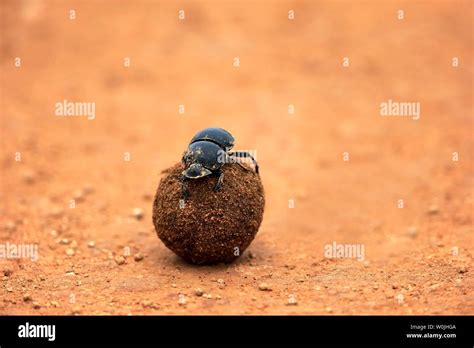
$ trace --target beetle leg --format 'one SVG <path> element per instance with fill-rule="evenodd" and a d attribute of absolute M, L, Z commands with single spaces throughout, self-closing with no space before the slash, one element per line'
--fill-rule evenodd
<path fill-rule="evenodd" d="M 216 172 L 216 175 L 218 175 L 218 179 L 216 184 L 214 188 L 214 191 L 219 191 L 221 188 L 223 183 L 223 179 L 224 175 L 222 171 L 220 170 Z"/>
<path fill-rule="evenodd" d="M 187 151 L 184 151 L 182 156 L 181 161 L 184 165 L 185 163 L 185 156 Z"/>
<path fill-rule="evenodd" d="M 180 180 L 182 184 L 182 196 L 184 200 L 188 200 L 187 199 L 189 196 L 189 192 L 187 183 L 187 179 L 184 175 L 180 177 Z"/>
<path fill-rule="evenodd" d="M 234 152 L 228 152 L 229 156 L 234 156 L 239 157 L 250 158 L 255 166 L 255 170 L 258 175 L 259 171 L 259 167 L 257 162 L 250 153 L 241 151 L 238 151 Z M 244 168 L 246 169 L 245 166 Z"/>
<path fill-rule="evenodd" d="M 252 170 L 242 164 L 241 162 L 236 161 L 235 163 L 242 167 L 244 169 L 248 171 L 250 171 Z"/>

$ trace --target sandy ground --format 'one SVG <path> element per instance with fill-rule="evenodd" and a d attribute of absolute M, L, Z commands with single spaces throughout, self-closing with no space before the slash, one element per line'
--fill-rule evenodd
<path fill-rule="evenodd" d="M 473 6 L 471 1 L 390 2 L 386 1 L 277 2 L 259 1 L 189 2 L 124 1 L 117 5 L 107 1 L 1 1 L 1 191 L 0 242 L 4 245 L 37 244 L 39 260 L 0 258 L 0 314 L 474 314 L 473 249 L 473 143 L 472 105 Z M 177 162 L 194 132 L 211 125 L 224 127 L 235 135 L 237 149 L 257 150 L 266 197 L 264 220 L 257 237 L 242 257 L 232 264 L 200 267 L 189 265 L 170 252 L 157 238 L 151 221 L 152 201 L 162 170 Z M 55 103 L 65 100 L 96 103 L 96 118 L 55 116 Z M 390 100 L 421 103 L 421 118 L 380 116 L 380 103 Z M 334 242 L 364 245 L 364 259 L 325 257 L 324 247 Z M 143 209 L 143 219 L 132 216 L 133 208 Z M 178 10 L 185 9 L 185 20 L 178 19 Z M 397 10 L 404 9 L 404 20 L 397 19 Z M 295 20 L 288 20 L 288 10 L 295 10 Z M 343 67 L 343 57 L 349 57 L 349 67 Z M 459 57 L 459 66 L 453 67 L 453 57 Z M 75 10 L 76 19 L 70 20 L 70 9 Z M 234 57 L 239 57 L 240 67 L 234 67 Z M 15 57 L 21 57 L 21 66 L 15 66 Z M 124 66 L 124 58 L 130 57 L 130 67 Z"/>

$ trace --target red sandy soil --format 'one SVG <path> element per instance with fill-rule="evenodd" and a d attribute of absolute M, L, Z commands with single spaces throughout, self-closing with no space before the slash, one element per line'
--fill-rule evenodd
<path fill-rule="evenodd" d="M 38 243 L 39 260 L 0 259 L 0 314 L 469 314 L 474 315 L 473 252 L 473 104 L 472 100 L 473 10 L 471 1 L 424 1 L 419 3 L 382 1 L 269 2 L 265 1 L 187 2 L 123 1 L 118 4 L 105 1 L 1 1 L 1 162 L 0 243 Z M 257 150 L 266 197 L 264 220 L 256 239 L 245 253 L 233 264 L 201 267 L 189 265 L 170 252 L 157 238 L 151 219 L 152 201 L 162 170 L 178 162 L 194 132 L 211 125 L 223 127 L 235 136 L 237 150 Z M 379 105 L 386 100 L 421 102 L 421 118 L 380 116 Z M 61 100 L 96 102 L 96 118 L 55 116 L 55 104 Z M 365 260 L 324 257 L 324 246 L 333 242 L 364 244 Z M 132 215 L 133 208 L 143 209 L 141 220 Z M 350 57 L 350 67 L 342 67 L 342 57 Z M 184 8 L 186 20 L 178 20 L 178 10 Z M 397 10 L 404 9 L 406 18 L 397 20 Z M 124 57 L 131 57 L 131 67 L 123 67 Z M 76 20 L 69 20 L 69 9 L 76 10 Z M 295 20 L 288 20 L 288 10 L 295 10 Z M 240 57 L 240 67 L 233 67 L 233 57 Z M 452 67 L 452 57 L 459 57 L 459 67 Z M 295 114 L 287 114 L 289 104 L 295 105 Z M 185 104 L 185 114 L 178 113 L 179 104 Z M 15 57 L 21 57 L 21 67 L 15 67 Z M 76 208 L 69 208 L 70 199 L 76 199 Z M 130 152 L 130 161 L 124 161 L 124 152 Z M 343 152 L 349 152 L 349 161 L 343 161 Z M 138 261 L 133 257 L 139 252 L 144 258 Z M 456 151 L 460 160 L 451 160 Z M 18 151 L 22 161 L 14 161 Z M 195 295 L 199 287 L 204 295 Z"/>

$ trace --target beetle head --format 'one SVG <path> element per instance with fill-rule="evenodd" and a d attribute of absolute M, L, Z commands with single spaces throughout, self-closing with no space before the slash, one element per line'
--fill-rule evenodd
<path fill-rule="evenodd" d="M 192 179 L 196 179 L 212 174 L 212 172 L 198 163 L 193 163 L 187 168 L 182 172 L 182 175 L 187 178 Z"/>

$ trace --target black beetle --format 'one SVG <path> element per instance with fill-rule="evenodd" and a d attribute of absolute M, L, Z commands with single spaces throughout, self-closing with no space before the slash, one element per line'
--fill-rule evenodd
<path fill-rule="evenodd" d="M 212 174 L 218 177 L 214 190 L 217 191 L 221 188 L 223 181 L 223 174 L 220 168 L 226 163 L 237 163 L 246 169 L 248 169 L 235 159 L 239 157 L 249 158 L 254 162 L 256 174 L 260 171 L 255 159 L 247 152 L 240 151 L 234 152 L 229 152 L 234 145 L 234 137 L 227 131 L 221 128 L 206 128 L 195 135 L 191 140 L 189 145 L 182 158 L 185 169 L 182 173 L 181 177 L 182 185 L 182 193 L 185 200 L 189 195 L 187 187 L 187 179 L 198 179 Z"/>

